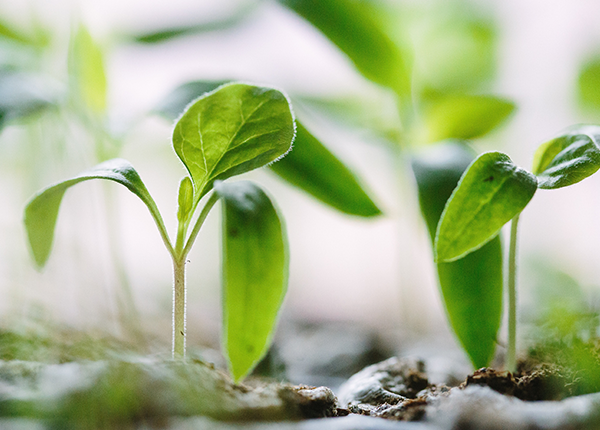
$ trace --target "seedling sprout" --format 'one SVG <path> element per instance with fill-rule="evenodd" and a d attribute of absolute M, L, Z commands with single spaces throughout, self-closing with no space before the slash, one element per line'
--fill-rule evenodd
<path fill-rule="evenodd" d="M 109 160 L 73 178 L 60 182 L 41 191 L 32 198 L 25 209 L 25 224 L 32 253 L 38 267 L 43 267 L 49 258 L 60 204 L 67 189 L 76 184 L 92 179 L 106 179 L 123 185 L 140 198 L 149 210 L 172 260 L 174 280 L 172 357 L 184 359 L 186 351 L 186 290 L 185 267 L 188 255 L 208 214 L 219 199 L 223 204 L 223 344 L 233 379 L 238 381 L 248 374 L 266 352 L 287 287 L 288 255 L 284 227 L 276 209 L 267 195 L 258 185 L 247 181 L 225 182 L 229 178 L 274 162 L 290 150 L 295 134 L 294 118 L 287 97 L 278 90 L 239 83 L 230 83 L 208 93 L 189 105 L 177 122 L 173 134 L 173 148 L 189 173 L 181 180 L 178 193 L 177 232 L 175 243 L 171 241 L 158 208 L 137 172 L 128 161 L 121 159 Z"/>

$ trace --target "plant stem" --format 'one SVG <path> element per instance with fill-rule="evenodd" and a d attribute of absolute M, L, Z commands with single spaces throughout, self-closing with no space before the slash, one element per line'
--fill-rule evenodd
<path fill-rule="evenodd" d="M 208 214 L 216 202 L 218 201 L 219 197 L 215 192 L 210 196 L 202 210 L 190 234 L 187 242 L 181 254 L 181 258 L 185 259 L 190 251 L 193 244 Z"/>
<path fill-rule="evenodd" d="M 186 300 L 185 267 L 188 254 L 208 214 L 219 198 L 217 194 L 213 193 L 209 198 L 204 206 L 184 247 L 185 235 L 186 228 L 185 221 L 181 220 L 178 227 L 177 241 L 174 249 L 170 249 L 173 261 L 174 280 L 173 293 L 173 313 L 172 354 L 173 358 L 179 358 L 184 359 L 186 350 Z"/>
<path fill-rule="evenodd" d="M 506 364 L 507 370 L 514 374 L 517 370 L 516 357 L 516 326 L 517 322 L 516 309 L 516 263 L 517 239 L 519 215 L 513 218 L 511 224 L 510 239 L 508 261 L 508 344 Z"/>
<path fill-rule="evenodd" d="M 173 358 L 185 359 L 186 341 L 186 297 L 185 274 L 185 268 L 186 260 L 185 258 L 178 260 L 173 260 L 174 279 L 173 298 L 173 323 L 172 346 L 172 354 Z"/>

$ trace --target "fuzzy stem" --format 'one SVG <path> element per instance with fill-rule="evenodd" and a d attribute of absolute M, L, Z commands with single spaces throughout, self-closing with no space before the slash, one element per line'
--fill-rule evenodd
<path fill-rule="evenodd" d="M 516 326 L 517 322 L 516 307 L 516 273 L 517 269 L 516 258 L 519 214 L 513 218 L 511 224 L 510 239 L 508 261 L 508 344 L 506 364 L 507 370 L 514 374 L 517 370 L 516 357 Z"/>
<path fill-rule="evenodd" d="M 177 242 L 175 248 L 171 248 L 171 254 L 173 258 L 174 285 L 173 288 L 173 313 L 172 354 L 173 358 L 185 359 L 186 343 L 186 302 L 185 265 L 187 260 L 187 256 L 209 212 L 219 198 L 214 192 L 209 198 L 202 210 L 184 247 L 186 226 L 184 221 L 180 220 L 178 228 Z"/>
<path fill-rule="evenodd" d="M 173 296 L 173 315 L 172 354 L 173 358 L 185 359 L 186 341 L 186 297 L 185 274 L 185 265 L 186 261 L 185 258 L 180 260 L 173 260 L 174 281 Z"/>
<path fill-rule="evenodd" d="M 219 197 L 215 192 L 209 198 L 206 203 L 201 212 L 190 234 L 186 244 L 182 251 L 180 255 L 184 260 L 190 251 L 193 244 L 200 230 L 200 229 L 213 206 L 218 201 Z"/>

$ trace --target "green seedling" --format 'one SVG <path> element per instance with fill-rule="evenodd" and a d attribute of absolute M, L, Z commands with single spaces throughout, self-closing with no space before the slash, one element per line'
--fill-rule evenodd
<path fill-rule="evenodd" d="M 445 204 L 465 169 L 475 157 L 475 153 L 456 140 L 475 139 L 491 133 L 515 111 L 515 105 L 509 100 L 485 93 L 486 86 L 493 77 L 496 40 L 495 25 L 463 2 L 442 2 L 411 4 L 360 2 L 349 0 L 278 0 L 286 9 L 309 23 L 335 47 L 362 76 L 381 87 L 370 97 L 327 99 L 298 94 L 294 100 L 299 120 L 294 152 L 272 168 L 279 176 L 334 208 L 349 214 L 364 216 L 378 215 L 379 211 L 351 172 L 312 134 L 310 116 L 317 111 L 318 117 L 340 122 L 342 126 L 368 130 L 378 137 L 374 142 L 386 140 L 401 185 L 412 184 L 416 178 L 421 209 L 433 242 L 438 221 Z M 449 321 L 475 368 L 488 366 L 494 355 L 502 313 L 502 243 L 497 238 L 467 257 L 454 262 L 442 262 L 437 265 L 440 288 Z M 202 92 L 212 89 L 210 81 L 193 81 L 180 86 L 165 101 L 158 111 L 167 116 L 177 115 L 185 104 Z M 163 31 L 142 39 L 146 42 L 160 42 L 194 30 L 188 27 L 175 32 Z M 406 167 L 410 158 L 415 178 L 408 178 Z M 404 317 L 404 327 L 410 329 L 411 319 L 408 311 Z M 408 194 L 402 187 L 399 192 Z"/>
<path fill-rule="evenodd" d="M 234 380 L 238 381 L 248 374 L 267 350 L 280 307 L 287 289 L 288 263 L 287 243 L 282 221 L 267 194 L 257 185 L 249 181 L 223 182 L 228 178 L 274 162 L 290 150 L 295 134 L 295 124 L 289 101 L 285 95 L 274 89 L 232 82 L 221 87 L 190 104 L 176 124 L 173 134 L 173 148 L 189 173 L 181 180 L 178 193 L 177 232 L 174 244 L 170 239 L 158 208 L 135 169 L 128 161 L 121 159 L 109 160 L 77 176 L 44 189 L 32 198 L 25 208 L 25 224 L 34 260 L 42 268 L 49 258 L 60 204 L 67 189 L 76 184 L 93 179 L 104 179 L 121 184 L 139 197 L 149 210 L 172 260 L 174 276 L 173 325 L 172 352 L 174 358 L 184 358 L 186 347 L 186 291 L 185 268 L 188 255 L 208 214 L 218 200 L 222 200 L 223 218 L 223 345 Z"/>
<path fill-rule="evenodd" d="M 507 285 L 508 295 L 508 342 L 506 362 L 507 369 L 513 373 L 516 369 L 516 267 L 517 237 L 519 217 L 538 189 L 557 189 L 577 183 L 596 172 L 600 167 L 600 126 L 583 125 L 571 127 L 557 137 L 541 145 L 534 154 L 532 173 L 515 165 L 506 154 L 499 152 L 488 152 L 481 155 L 472 163 L 462 176 L 456 188 L 447 202 L 437 227 L 435 242 L 435 259 L 438 264 L 459 262 L 497 238 L 502 227 L 512 219 L 509 244 Z M 455 296 L 450 300 L 459 301 L 461 297 Z"/>
<path fill-rule="evenodd" d="M 496 337 L 501 324 L 503 279 L 502 266 L 502 245 L 500 239 L 497 235 L 489 243 L 459 260 L 451 262 L 441 262 L 436 265 L 440 290 L 448 319 L 459 341 L 476 369 L 488 366 L 493 358 L 497 342 Z M 425 148 L 412 156 L 412 167 L 418 187 L 420 206 L 433 244 L 435 239 L 437 226 L 446 203 L 464 172 L 476 157 L 475 151 L 470 148 L 465 141 L 449 140 Z"/>

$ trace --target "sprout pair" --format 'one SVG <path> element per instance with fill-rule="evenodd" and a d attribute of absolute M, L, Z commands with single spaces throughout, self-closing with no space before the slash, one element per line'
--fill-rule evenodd
<path fill-rule="evenodd" d="M 559 136 L 541 145 L 535 153 L 532 172 L 517 167 L 506 154 L 499 152 L 490 152 L 482 154 L 468 167 L 446 204 L 437 227 L 435 242 L 435 255 L 441 282 L 444 265 L 458 264 L 476 252 L 482 252 L 497 236 L 503 226 L 512 220 L 509 246 L 507 287 L 508 293 L 508 346 L 506 362 L 507 370 L 516 371 L 516 245 L 519 215 L 531 200 L 538 188 L 545 189 L 557 189 L 577 183 L 596 172 L 600 167 L 600 126 L 573 126 Z M 459 338 L 472 359 L 477 352 L 477 340 L 471 338 L 472 333 L 467 330 L 456 330 L 457 325 L 476 325 L 481 323 L 493 329 L 488 334 L 494 337 L 499 325 L 499 312 L 480 313 L 477 319 L 469 318 L 469 308 L 461 307 L 459 301 L 473 299 L 464 295 L 465 291 L 453 291 L 443 295 L 449 314 Z M 485 291 L 476 298 L 484 309 L 501 309 L 501 291 Z M 487 345 L 483 355 L 492 358 L 494 345 L 492 339 L 479 339 Z M 489 267 L 498 274 L 502 267 Z"/>

